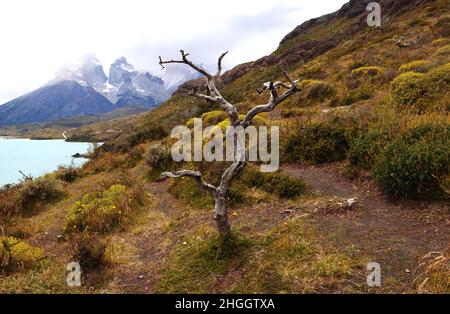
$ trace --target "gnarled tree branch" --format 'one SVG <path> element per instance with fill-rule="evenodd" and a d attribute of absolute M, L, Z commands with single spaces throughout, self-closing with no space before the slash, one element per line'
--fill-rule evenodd
<path fill-rule="evenodd" d="M 265 112 L 269 112 L 275 109 L 275 107 L 281 103 L 286 99 L 297 92 L 299 88 L 296 84 L 300 81 L 299 79 L 295 80 L 295 81 L 291 79 L 287 72 L 283 72 L 283 73 L 289 83 L 279 81 L 275 82 L 267 82 L 263 84 L 263 90 L 269 90 L 270 94 L 269 101 L 265 104 L 256 106 L 247 112 L 246 116 L 242 122 L 242 126 L 246 127 L 246 126 L 250 125 L 253 119 L 257 114 Z M 277 89 L 281 87 L 287 89 L 282 95 L 278 95 Z"/>
<path fill-rule="evenodd" d="M 199 171 L 185 170 L 180 170 L 182 171 L 172 172 L 165 172 L 160 175 L 160 180 L 164 180 L 168 178 L 192 177 L 195 178 L 199 185 L 201 187 L 207 190 L 211 191 L 215 193 L 217 192 L 217 188 L 211 184 L 210 184 L 206 182 L 202 179 L 202 175 Z"/>
<path fill-rule="evenodd" d="M 222 73 L 222 60 L 228 52 L 229 51 L 225 52 L 219 57 L 218 62 L 218 69 L 216 74 L 215 77 L 220 77 Z"/>
<path fill-rule="evenodd" d="M 222 61 L 225 56 L 228 52 L 223 53 L 218 60 L 218 68 L 217 72 L 214 76 L 212 75 L 202 68 L 196 65 L 187 58 L 190 55 L 183 50 L 180 50 L 181 54 L 181 60 L 172 60 L 164 61 L 160 55 L 159 59 L 159 63 L 163 69 L 165 64 L 171 64 L 176 63 L 180 64 L 185 64 L 189 66 L 206 77 L 206 84 L 209 94 L 209 95 L 198 93 L 196 89 L 190 92 L 189 91 L 189 95 L 216 103 L 223 110 L 227 113 L 230 119 L 230 124 L 235 127 L 238 123 L 238 115 L 236 107 L 230 103 L 223 97 L 219 91 L 216 86 L 216 80 L 221 76 L 222 70 Z"/>
<path fill-rule="evenodd" d="M 185 53 L 185 51 L 184 50 L 180 50 L 181 56 L 181 60 L 174 60 L 172 59 L 167 61 L 163 61 L 160 55 L 159 59 L 161 67 L 164 68 L 164 64 L 169 64 L 178 63 L 185 64 L 189 66 L 209 79 L 211 79 L 212 75 L 202 68 L 196 65 L 188 59 L 189 53 Z"/>

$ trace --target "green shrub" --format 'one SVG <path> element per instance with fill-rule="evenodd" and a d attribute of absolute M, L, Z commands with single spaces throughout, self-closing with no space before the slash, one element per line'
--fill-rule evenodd
<path fill-rule="evenodd" d="M 173 162 L 173 161 L 170 150 L 166 147 L 162 145 L 158 145 L 151 148 L 147 154 L 146 162 L 148 166 L 149 166 L 154 169 L 159 170 L 167 170 Z"/>
<path fill-rule="evenodd" d="M 377 159 L 380 154 L 389 142 L 391 137 L 389 131 L 383 130 L 375 129 L 363 135 L 358 138 L 352 143 L 350 148 L 347 152 L 347 159 L 350 167 L 354 167 L 364 169 L 370 169 L 373 164 Z"/>
<path fill-rule="evenodd" d="M 214 206 L 214 198 L 212 194 L 199 187 L 196 181 L 192 178 L 181 178 L 174 181 L 169 190 L 172 195 L 178 199 L 182 200 L 185 203 L 194 208 L 210 208 Z M 240 186 L 238 182 L 234 182 L 231 189 L 227 195 L 228 206 L 236 206 L 248 202 L 249 198 L 245 190 Z"/>
<path fill-rule="evenodd" d="M 283 162 L 306 163 L 316 164 L 337 161 L 345 159 L 347 150 L 349 149 L 351 139 L 357 135 L 358 129 L 358 124 L 354 119 L 334 118 L 327 122 L 317 123 L 307 127 L 301 127 L 291 131 L 285 136 L 285 140 L 282 144 L 281 151 L 281 155 Z"/>
<path fill-rule="evenodd" d="M 72 234 L 69 239 L 69 254 L 74 262 L 78 262 L 83 270 L 87 271 L 98 270 L 102 268 L 108 264 L 105 256 L 106 248 L 106 243 L 93 234 L 86 232 Z"/>
<path fill-rule="evenodd" d="M 15 185 L 3 186 L 5 187 L 0 188 L 0 217 L 8 218 L 12 216 L 20 214 L 22 210 L 22 204 L 20 198 L 20 190 L 19 186 Z"/>
<path fill-rule="evenodd" d="M 145 152 L 145 150 L 141 147 L 140 147 L 137 146 L 130 149 L 127 155 L 126 163 L 129 168 L 131 168 L 135 167 L 138 163 L 140 161 L 141 161 Z"/>
<path fill-rule="evenodd" d="M 328 84 L 324 82 L 320 81 L 316 81 L 310 84 L 309 83 L 309 88 L 307 94 L 307 98 L 315 101 L 322 102 L 327 99 L 333 97 L 336 93 L 336 91 Z"/>
<path fill-rule="evenodd" d="M 40 177 L 33 180 L 28 180 L 24 181 L 19 190 L 20 198 L 20 204 L 22 209 L 28 211 L 32 210 L 39 206 L 56 200 L 62 197 L 64 194 L 63 186 L 59 180 L 56 180 L 49 177 Z"/>
<path fill-rule="evenodd" d="M 342 100 L 342 105 L 347 106 L 348 106 L 359 101 L 364 100 L 370 99 L 372 96 L 372 94 L 370 90 L 366 88 L 356 88 L 358 89 L 351 90 L 346 97 Z"/>
<path fill-rule="evenodd" d="M 78 169 L 74 166 L 76 165 L 72 164 L 67 166 L 62 165 L 58 167 L 56 174 L 57 179 L 67 183 L 71 183 L 75 181 L 78 176 Z"/>
<path fill-rule="evenodd" d="M 413 72 L 424 73 L 428 71 L 431 67 L 431 63 L 430 61 L 422 60 L 417 60 L 415 61 L 401 65 L 399 69 L 400 72 Z"/>
<path fill-rule="evenodd" d="M 254 188 L 258 188 L 269 193 L 273 193 L 278 195 L 284 198 L 293 198 L 299 196 L 303 194 L 305 190 L 305 185 L 303 181 L 298 179 L 283 175 L 268 173 L 263 173 L 253 169 L 246 169 L 242 175 L 242 179 L 244 183 L 250 187 Z"/>
<path fill-rule="evenodd" d="M 38 262 L 44 258 L 44 254 L 42 249 L 34 247 L 25 242 L 15 238 L 11 237 L 0 236 L 0 272 L 7 271 L 13 271 L 19 269 L 29 268 L 35 266 Z"/>
<path fill-rule="evenodd" d="M 450 127 L 434 126 L 428 124 L 423 126 L 413 129 L 390 144 L 383 152 L 380 159 L 375 165 L 374 170 L 375 178 L 384 189 L 395 196 L 413 197 L 426 195 L 440 190 L 440 184 L 443 180 L 450 172 L 450 143 L 449 138 Z"/>
<path fill-rule="evenodd" d="M 173 183 L 170 187 L 169 192 L 176 198 L 181 200 L 185 203 L 192 207 L 197 208 L 210 208 L 214 206 L 214 199 L 212 194 L 207 192 L 199 187 L 195 179 L 186 177 L 182 177 L 173 181 Z"/>
<path fill-rule="evenodd" d="M 90 193 L 84 196 L 81 201 L 76 202 L 74 207 L 67 217 L 64 229 L 66 233 L 72 233 L 88 231 L 92 232 L 103 233 L 111 232 L 130 220 L 132 211 L 140 207 L 143 203 L 143 193 L 142 189 L 139 185 L 129 188 L 123 185 L 118 184 L 110 187 L 105 191 L 102 192 Z"/>

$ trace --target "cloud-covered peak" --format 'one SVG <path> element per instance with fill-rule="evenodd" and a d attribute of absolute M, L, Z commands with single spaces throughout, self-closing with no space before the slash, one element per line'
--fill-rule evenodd
<path fill-rule="evenodd" d="M 60 69 L 56 74 L 54 79 L 51 83 L 69 80 L 78 82 L 81 86 L 88 86 L 92 87 L 96 89 L 100 89 L 107 82 L 107 77 L 104 71 L 101 63 L 97 57 L 93 54 L 89 54 L 84 56 L 77 60 L 73 62 L 68 64 Z"/>

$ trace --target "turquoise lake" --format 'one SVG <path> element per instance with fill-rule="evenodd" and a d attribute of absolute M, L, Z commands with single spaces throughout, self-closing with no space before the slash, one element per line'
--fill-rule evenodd
<path fill-rule="evenodd" d="M 35 177 L 51 172 L 57 169 L 59 165 L 70 165 L 73 161 L 75 165 L 80 166 L 87 160 L 83 159 L 74 159 L 70 157 L 76 153 L 86 153 L 89 147 L 89 143 L 78 143 L 66 142 L 63 140 L 40 140 L 18 139 L 12 139 L 0 138 L 0 187 L 5 184 L 18 182 L 22 177 L 19 171 L 21 171 L 25 174 Z"/>

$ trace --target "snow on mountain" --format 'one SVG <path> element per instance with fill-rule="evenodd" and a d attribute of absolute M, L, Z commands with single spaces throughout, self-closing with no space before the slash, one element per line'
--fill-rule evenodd
<path fill-rule="evenodd" d="M 132 65 L 128 63 L 125 57 L 121 57 L 114 62 L 110 67 L 108 84 L 106 87 L 106 96 L 117 104 L 118 103 L 122 103 L 124 98 L 130 103 L 136 105 L 141 105 L 143 104 L 153 106 L 162 102 L 169 98 L 170 95 L 165 88 L 164 83 L 162 79 L 147 72 L 142 72 L 136 71 Z"/>
<path fill-rule="evenodd" d="M 17 98 L 0 107 L 0 125 L 12 125 L 28 123 L 52 121 L 70 116 L 89 115 L 96 115 L 105 113 L 115 109 L 130 106 L 136 106 L 150 108 L 156 107 L 169 98 L 179 85 L 190 79 L 197 78 L 197 74 L 189 68 L 175 65 L 167 68 L 163 76 L 165 80 L 148 72 L 138 71 L 123 57 L 116 60 L 110 67 L 108 77 L 105 73 L 102 64 L 95 55 L 87 55 L 61 68 L 52 80 L 42 87 L 32 92 Z"/>
<path fill-rule="evenodd" d="M 88 55 L 64 67 L 57 73 L 55 78 L 51 83 L 63 81 L 74 81 L 83 86 L 91 87 L 104 96 L 114 104 L 119 106 L 128 105 L 141 105 L 149 107 L 153 107 L 161 103 L 170 97 L 170 93 L 166 89 L 162 79 L 147 72 L 142 72 L 138 71 L 123 57 L 118 58 L 115 62 L 111 64 L 109 71 L 109 78 L 104 72 L 103 67 L 99 60 L 93 55 Z M 176 80 L 182 83 L 182 77 Z"/>

